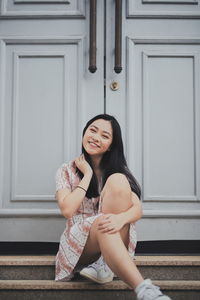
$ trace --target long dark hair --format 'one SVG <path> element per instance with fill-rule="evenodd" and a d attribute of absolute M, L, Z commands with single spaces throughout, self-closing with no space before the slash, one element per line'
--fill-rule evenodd
<path fill-rule="evenodd" d="M 122 139 L 121 130 L 120 126 L 118 122 L 113 116 L 106 114 L 99 114 L 88 121 L 83 131 L 82 137 L 83 137 L 87 129 L 95 120 L 99 119 L 103 119 L 110 122 L 112 127 L 113 137 L 112 143 L 109 151 L 105 152 L 102 158 L 99 166 L 102 171 L 102 189 L 105 184 L 108 177 L 114 173 L 120 173 L 125 174 L 129 182 L 132 191 L 136 193 L 139 198 L 141 197 L 141 189 L 139 184 L 128 168 L 124 153 L 123 143 Z M 94 171 L 92 178 L 86 194 L 86 197 L 90 198 L 99 196 L 98 185 L 98 180 Z M 91 158 L 89 154 L 87 153 L 82 144 L 82 152 L 84 155 L 86 160 L 90 165 L 93 170 Z M 77 173 L 82 180 L 83 174 L 77 167 L 76 169 Z"/>

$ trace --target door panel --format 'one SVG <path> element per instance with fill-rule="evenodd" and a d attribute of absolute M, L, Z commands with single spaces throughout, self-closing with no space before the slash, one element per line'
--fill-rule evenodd
<path fill-rule="evenodd" d="M 129 0 L 127 0 L 127 17 L 130 18 L 173 18 L 199 18 L 200 16 L 200 9 L 199 5 L 198 0 L 142 0 L 144 1 L 137 0 L 133 1 Z"/>
<path fill-rule="evenodd" d="M 194 57 L 190 56 L 191 54 L 182 53 L 174 54 L 156 51 L 147 53 L 143 52 L 143 117 L 144 121 L 143 126 L 143 143 L 144 147 L 143 154 L 143 164 L 145 172 L 144 179 L 144 200 L 148 201 L 152 199 L 156 201 L 197 201 L 196 189 L 198 177 L 195 168 L 194 170 L 196 160 L 195 153 L 195 139 L 199 139 L 195 135 L 194 111 L 195 106 L 195 102 L 193 86 L 194 81 L 193 77 L 194 71 Z"/>
<path fill-rule="evenodd" d="M 86 1 L 76 0 L 19 0 L 2 0 L 1 5 L 1 15 L 7 17 L 17 17 L 21 18 L 25 16 L 29 18 L 37 17 L 41 18 L 57 16 L 58 17 L 67 17 L 65 16 L 76 18 L 84 18 L 86 11 Z"/>
<path fill-rule="evenodd" d="M 192 54 L 192 47 L 186 47 L 181 45 L 168 48 L 168 52 L 166 46 L 152 45 L 134 46 L 132 40 L 129 46 L 130 56 L 135 59 L 130 59 L 130 69 L 134 66 L 140 68 L 142 80 L 136 78 L 135 90 L 138 96 L 141 90 L 142 92 L 141 98 L 133 97 L 129 107 L 136 100 L 138 109 L 136 112 L 139 116 L 137 127 L 139 131 L 139 136 L 138 143 L 141 143 L 142 153 L 138 158 L 143 166 L 144 201 L 154 200 L 155 201 L 170 201 L 197 202 L 199 195 L 198 187 L 199 177 L 199 162 L 198 151 L 199 139 L 198 130 L 199 124 L 198 101 L 197 93 L 198 95 L 197 72 L 197 65 L 199 63 L 194 51 Z M 134 91 L 130 83 L 130 94 L 134 95 Z M 199 51 L 200 48 L 195 46 L 195 51 Z M 129 80 L 131 83 L 134 79 L 130 76 Z M 136 109 L 133 105 L 131 111 Z M 164 179 L 160 183 L 160 177 Z M 135 46 L 138 49 L 133 50 Z M 147 50 L 151 47 L 151 51 Z M 130 140 L 133 141 L 130 135 Z"/>
<path fill-rule="evenodd" d="M 198 3 L 187 6 L 183 2 L 175 4 L 170 1 L 123 1 L 122 21 L 122 71 L 119 75 L 114 72 L 115 14 L 112 1 L 107 3 L 107 14 L 106 25 L 109 29 L 106 40 L 107 56 L 106 73 L 107 71 L 106 111 L 116 116 L 122 124 L 123 135 L 125 142 L 126 155 L 130 168 L 142 187 L 142 198 L 144 213 L 143 218 L 136 224 L 139 240 L 199 239 L 200 177 L 200 114 L 199 94 L 200 34 L 199 17 L 197 13 L 200 7 Z M 117 81 L 120 88 L 116 91 L 111 90 L 110 84 L 113 80 Z"/>
<path fill-rule="evenodd" d="M 19 208 L 43 207 L 47 205 L 50 209 L 54 205 L 53 187 L 53 178 L 49 181 L 48 176 L 54 171 L 53 165 L 59 164 L 63 157 L 71 157 L 76 150 L 76 140 L 69 143 L 67 138 L 76 127 L 76 124 L 74 116 L 77 110 L 78 101 L 77 86 L 78 78 L 77 55 L 78 53 L 77 44 L 65 45 L 53 45 L 49 44 L 43 45 L 33 44 L 29 45 L 23 44 L 7 44 L 6 48 L 7 60 L 7 76 L 13 80 L 7 81 L 7 86 L 6 91 L 11 91 L 13 86 L 13 95 L 5 94 L 7 101 L 7 110 L 5 116 L 7 132 L 9 135 L 9 142 L 8 147 L 5 152 L 7 155 L 6 166 L 11 172 L 5 182 L 9 182 L 9 178 L 11 178 L 11 185 L 8 190 L 11 191 L 11 199 L 8 198 L 5 202 L 10 209 Z M 11 117 L 13 121 L 11 125 L 9 122 Z M 54 147 L 59 144 L 62 147 Z M 11 104 L 8 106 L 8 99 Z M 69 100 L 74 98 L 74 102 Z"/>
<path fill-rule="evenodd" d="M 85 1 L 51 1 L 29 1 L 15 0 L 15 1 L 2 1 L 0 20 L 0 118 L 0 139 L 1 144 L 0 151 L 0 216 L 1 220 L 0 241 L 41 241 L 58 242 L 64 227 L 65 221 L 59 210 L 55 197 L 55 174 L 57 169 L 62 163 L 67 162 L 81 153 L 81 132 L 87 120 L 92 116 L 104 112 L 104 75 L 103 71 L 104 53 L 104 45 L 102 25 L 104 16 L 100 13 L 97 20 L 98 49 L 97 56 L 97 71 L 94 75 L 88 71 L 89 61 L 89 3 Z M 98 4 L 98 11 L 103 12 L 103 4 Z"/>

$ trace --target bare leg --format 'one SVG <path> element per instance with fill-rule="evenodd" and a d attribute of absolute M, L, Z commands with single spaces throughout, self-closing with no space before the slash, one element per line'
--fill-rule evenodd
<path fill-rule="evenodd" d="M 88 260 L 88 255 L 92 255 L 93 258 L 97 257 L 102 253 L 108 265 L 113 271 L 117 275 L 125 282 L 134 289 L 138 285 L 144 280 L 132 259 L 130 257 L 126 248 L 127 242 L 129 225 L 124 226 L 120 233 L 111 234 L 107 233 L 101 233 L 98 229 L 98 224 L 103 216 L 101 216 L 95 220 L 91 227 L 89 237 L 87 241 L 86 246 L 81 257 L 79 261 L 80 263 L 84 263 Z M 102 212 L 107 213 L 119 213 L 128 209 L 132 205 L 131 198 L 131 191 L 130 186 L 125 176 L 119 173 L 115 173 L 109 177 L 106 183 L 102 192 L 103 203 L 102 208 Z"/>
<path fill-rule="evenodd" d="M 144 280 L 142 276 L 137 268 L 135 264 L 129 255 L 127 250 L 123 242 L 119 233 L 112 234 L 104 233 L 103 234 L 98 231 L 97 232 L 97 236 L 102 254 L 106 262 L 113 272 L 131 287 L 134 288 L 138 285 Z"/>

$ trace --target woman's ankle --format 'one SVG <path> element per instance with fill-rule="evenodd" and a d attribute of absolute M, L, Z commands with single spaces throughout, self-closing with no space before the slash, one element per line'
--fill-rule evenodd
<path fill-rule="evenodd" d="M 152 281 L 149 279 L 143 279 L 143 281 L 142 281 L 136 286 L 134 290 L 137 295 L 138 293 L 141 289 L 142 287 L 143 289 L 143 285 L 144 287 L 148 282 L 148 284 L 152 284 Z"/>

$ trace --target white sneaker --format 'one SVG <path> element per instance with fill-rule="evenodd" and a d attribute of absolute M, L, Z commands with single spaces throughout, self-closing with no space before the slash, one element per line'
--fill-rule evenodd
<path fill-rule="evenodd" d="M 151 280 L 149 279 L 145 279 L 140 285 L 135 288 L 135 291 L 137 295 L 137 300 L 170 300 L 172 299 L 162 293 L 160 290 L 160 287 L 153 285 Z"/>
<path fill-rule="evenodd" d="M 97 261 L 90 265 L 84 268 L 80 271 L 80 275 L 97 283 L 102 284 L 110 282 L 113 280 L 114 273 L 111 270 L 107 265 L 104 260 L 102 256 L 100 256 L 100 257 Z"/>

